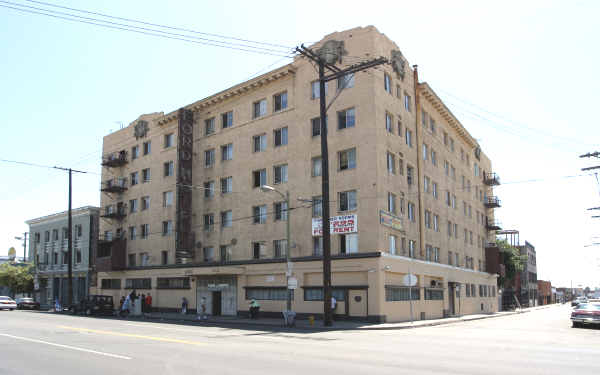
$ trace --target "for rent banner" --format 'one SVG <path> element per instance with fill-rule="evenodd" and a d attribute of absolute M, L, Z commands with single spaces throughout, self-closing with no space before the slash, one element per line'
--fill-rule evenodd
<path fill-rule="evenodd" d="M 345 215 L 335 216 L 330 218 L 330 234 L 336 234 L 357 233 L 357 214 L 352 214 L 350 215 Z M 322 228 L 323 226 L 321 218 L 312 218 L 312 236 L 322 236 Z"/>

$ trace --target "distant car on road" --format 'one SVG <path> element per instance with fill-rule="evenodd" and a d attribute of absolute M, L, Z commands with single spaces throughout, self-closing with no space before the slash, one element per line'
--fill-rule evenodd
<path fill-rule="evenodd" d="M 579 305 L 581 303 L 587 303 L 588 301 L 586 297 L 577 297 L 576 299 L 571 302 L 571 306 L 574 306 L 572 307 Z"/>
<path fill-rule="evenodd" d="M 576 328 L 588 324 L 593 324 L 600 325 L 600 303 L 580 303 L 573 311 L 571 314 L 572 327 Z"/>
<path fill-rule="evenodd" d="M 110 315 L 114 314 L 114 304 L 112 296 L 102 295 L 89 295 L 78 304 L 73 306 L 72 311 L 74 314 L 78 314 L 82 313 L 89 316 L 98 314 L 99 315 Z"/>
<path fill-rule="evenodd" d="M 40 308 L 40 303 L 33 300 L 35 299 L 28 297 L 25 297 L 17 299 L 16 304 L 17 302 L 17 309 L 32 309 L 39 310 Z"/>
<path fill-rule="evenodd" d="M 17 305 L 15 301 L 11 298 L 7 296 L 0 296 L 0 310 L 7 309 L 12 311 L 13 310 L 17 308 Z"/>

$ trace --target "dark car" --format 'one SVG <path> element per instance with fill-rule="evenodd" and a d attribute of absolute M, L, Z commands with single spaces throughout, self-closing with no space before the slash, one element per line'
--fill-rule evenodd
<path fill-rule="evenodd" d="M 17 309 L 30 309 L 39 310 L 40 308 L 40 303 L 33 300 L 35 299 L 28 297 L 25 297 L 17 299 Z"/>
<path fill-rule="evenodd" d="M 71 309 L 73 313 L 78 314 L 84 314 L 89 316 L 94 315 L 114 315 L 114 304 L 112 296 L 102 295 L 90 295 L 80 301 L 79 305 L 74 305 L 72 309 Z"/>
<path fill-rule="evenodd" d="M 574 328 L 589 324 L 600 325 L 600 304 L 594 303 L 580 303 L 573 311 L 571 314 L 572 325 Z"/>
<path fill-rule="evenodd" d="M 582 303 L 587 303 L 588 301 L 586 297 L 578 297 L 574 300 L 572 300 L 571 305 L 573 307 L 574 307 Z"/>

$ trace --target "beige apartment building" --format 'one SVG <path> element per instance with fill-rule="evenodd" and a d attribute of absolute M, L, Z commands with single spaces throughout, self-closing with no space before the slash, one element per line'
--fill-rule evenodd
<path fill-rule="evenodd" d="M 259 299 L 262 314 L 280 316 L 286 305 L 286 251 L 290 251 L 293 278 L 298 280 L 291 305 L 300 317 L 323 314 L 322 240 L 318 235 L 321 206 L 319 94 L 316 70 L 308 59 L 298 56 L 289 64 L 166 114 L 158 113 L 143 115 L 128 126 L 104 137 L 100 233 L 104 235 L 96 259 L 97 282 L 90 293 L 111 294 L 118 298 L 135 288 L 138 293 L 152 294 L 155 310 L 176 311 L 185 297 L 193 311 L 204 296 L 210 315 L 246 315 L 250 298 Z M 344 233 L 331 235 L 333 296 L 337 299 L 336 318 L 389 322 L 497 311 L 496 274 L 486 272 L 486 253 L 494 255 L 487 243 L 494 241 L 494 208 L 500 205 L 491 188 L 499 182 L 488 159 L 477 143 L 426 82 L 419 82 L 416 67 L 411 68 L 396 44 L 372 26 L 333 33 L 311 47 L 315 51 L 327 40 L 343 41 L 346 52 L 339 67 L 380 56 L 394 61 L 326 85 L 327 103 L 339 94 L 328 111 L 331 214 Z M 291 226 L 291 247 L 286 243 L 286 222 L 289 218 Z M 290 192 L 290 211 L 281 196 Z M 261 185 L 270 185 L 279 192 L 265 192 Z"/>

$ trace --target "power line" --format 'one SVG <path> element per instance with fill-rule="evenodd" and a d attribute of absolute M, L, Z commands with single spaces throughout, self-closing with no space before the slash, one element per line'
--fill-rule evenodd
<path fill-rule="evenodd" d="M 0 3 L 16 5 L 22 8 L 6 5 L 0 5 L 0 7 L 16 10 L 22 12 L 46 16 L 80 23 L 89 24 L 116 30 L 133 32 L 141 34 L 203 45 L 213 46 L 253 53 L 292 58 L 290 50 L 290 55 L 284 54 L 287 52 L 272 50 L 266 48 L 220 41 L 180 34 L 172 33 L 160 30 L 135 26 L 87 17 L 85 17 L 44 9 L 42 11 L 32 10 L 41 8 L 32 7 L 0 0 Z M 64 13 L 67 17 L 59 15 Z"/>
<path fill-rule="evenodd" d="M 33 163 L 20 161 L 10 160 L 4 159 L 0 159 L 0 162 L 4 162 L 17 164 L 36 167 L 52 169 L 65 169 L 63 168 L 59 168 L 55 166 L 44 165 L 40 164 Z M 89 174 L 100 175 L 100 174 L 94 172 L 86 171 L 77 171 L 77 172 Z"/>

